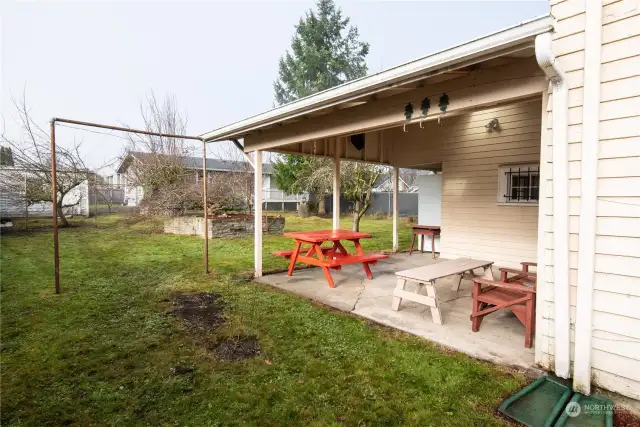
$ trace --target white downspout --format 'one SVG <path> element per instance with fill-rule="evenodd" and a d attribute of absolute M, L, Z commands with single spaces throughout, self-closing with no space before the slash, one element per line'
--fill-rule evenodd
<path fill-rule="evenodd" d="M 583 132 L 581 160 L 581 191 L 580 208 L 577 297 L 576 305 L 574 373 L 573 389 L 586 395 L 590 395 L 591 375 L 593 293 L 594 278 L 596 229 L 598 151 L 600 112 L 601 55 L 602 29 L 602 1 L 587 2 L 586 9 L 583 120 L 582 119 Z"/>
<path fill-rule="evenodd" d="M 568 144 L 567 139 L 568 129 L 568 88 L 564 74 L 552 51 L 552 34 L 548 32 L 537 36 L 535 42 L 536 59 L 539 65 L 551 82 L 553 87 L 552 100 L 552 150 L 553 162 L 552 166 L 553 178 L 552 188 L 553 192 L 553 231 L 554 253 L 553 259 L 555 346 L 554 358 L 555 362 L 555 372 L 559 377 L 566 378 L 570 377 L 570 312 L 569 289 L 569 227 L 568 204 Z"/>

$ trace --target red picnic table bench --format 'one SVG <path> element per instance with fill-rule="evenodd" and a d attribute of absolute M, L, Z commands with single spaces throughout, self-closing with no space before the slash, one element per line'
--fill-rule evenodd
<path fill-rule="evenodd" d="M 290 260 L 288 275 L 292 276 L 296 261 L 307 264 L 321 267 L 330 287 L 334 289 L 335 285 L 329 269 L 340 270 L 343 265 L 362 263 L 366 274 L 369 279 L 373 278 L 369 265 L 376 265 L 378 260 L 387 258 L 387 255 L 375 253 L 365 254 L 360 243 L 360 239 L 371 238 L 370 234 L 337 229 L 339 230 L 325 230 L 301 232 L 287 232 L 282 235 L 295 239 L 296 243 L 294 250 L 287 250 L 272 252 L 276 256 L 282 256 Z M 349 254 L 340 241 L 352 241 L 355 247 L 356 254 Z M 325 242 L 331 242 L 331 246 L 321 246 Z M 310 247 L 303 247 L 303 245 L 310 245 Z"/>

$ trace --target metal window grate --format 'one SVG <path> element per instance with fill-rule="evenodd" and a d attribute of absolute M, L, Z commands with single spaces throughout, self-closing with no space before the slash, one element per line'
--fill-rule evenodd
<path fill-rule="evenodd" d="M 539 200 L 539 167 L 528 167 L 524 168 L 520 167 L 514 168 L 505 171 L 507 187 L 504 197 L 507 202 L 512 202 L 516 203 L 521 202 L 533 202 Z"/>

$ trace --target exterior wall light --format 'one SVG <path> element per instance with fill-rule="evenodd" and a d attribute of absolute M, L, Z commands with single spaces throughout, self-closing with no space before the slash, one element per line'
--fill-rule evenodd
<path fill-rule="evenodd" d="M 492 132 L 499 129 L 499 122 L 497 118 L 494 118 L 485 125 L 485 129 L 486 128 L 488 132 Z"/>

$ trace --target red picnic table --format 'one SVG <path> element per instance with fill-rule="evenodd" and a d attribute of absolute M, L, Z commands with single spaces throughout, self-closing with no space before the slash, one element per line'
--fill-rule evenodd
<path fill-rule="evenodd" d="M 369 279 L 373 278 L 369 265 L 375 265 L 377 261 L 388 257 L 387 255 L 374 253 L 370 254 L 365 254 L 360 243 L 360 239 L 371 238 L 370 234 L 337 229 L 338 230 L 325 230 L 301 232 L 287 232 L 282 235 L 295 239 L 296 243 L 294 250 L 286 250 L 274 252 L 275 256 L 282 256 L 290 260 L 288 275 L 291 276 L 296 262 L 300 262 L 321 267 L 330 287 L 335 288 L 330 269 L 340 270 L 343 265 L 362 263 L 366 274 Z M 349 254 L 340 241 L 352 241 L 355 247 L 356 254 Z M 331 242 L 332 246 L 321 246 L 325 242 Z M 303 245 L 312 245 L 309 247 L 303 247 Z"/>

